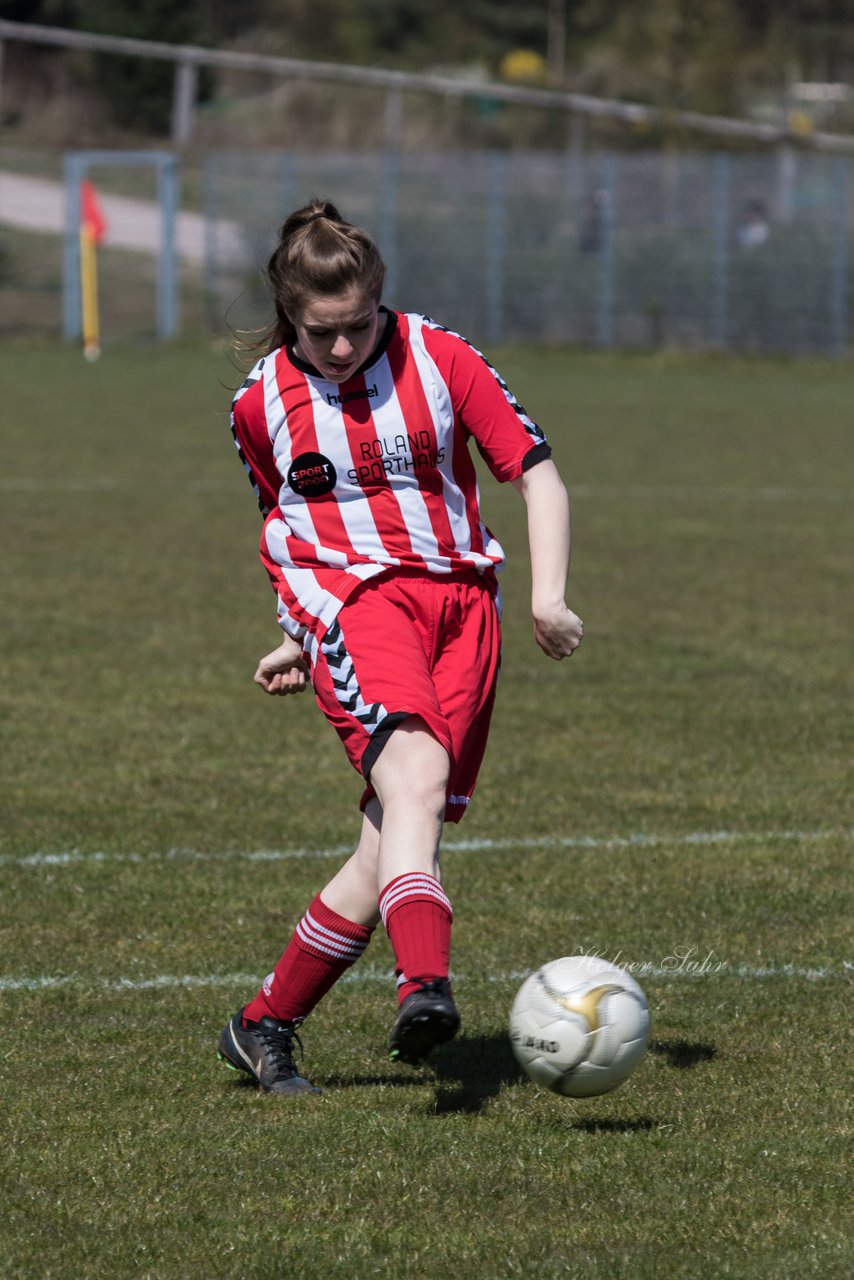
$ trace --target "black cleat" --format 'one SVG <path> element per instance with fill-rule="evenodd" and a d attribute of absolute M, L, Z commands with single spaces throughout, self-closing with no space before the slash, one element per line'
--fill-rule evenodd
<path fill-rule="evenodd" d="M 417 1066 L 426 1060 L 434 1046 L 451 1040 L 459 1030 L 460 1016 L 452 997 L 449 981 L 443 978 L 420 982 L 419 988 L 403 1001 L 389 1040 L 389 1056 L 392 1061 Z"/>
<path fill-rule="evenodd" d="M 241 1010 L 233 1016 L 221 1033 L 218 1042 L 218 1057 L 232 1069 L 241 1070 L 252 1076 L 263 1091 L 280 1095 L 317 1094 L 322 1092 L 300 1075 L 294 1062 L 293 1049 L 294 1040 L 303 1049 L 293 1022 L 281 1022 L 266 1016 L 244 1028 Z"/>

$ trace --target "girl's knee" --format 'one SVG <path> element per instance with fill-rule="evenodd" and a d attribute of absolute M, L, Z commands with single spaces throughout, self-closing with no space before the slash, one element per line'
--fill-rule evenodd
<path fill-rule="evenodd" d="M 397 799 L 413 806 L 443 815 L 450 772 L 450 760 L 446 750 L 422 720 L 416 717 L 410 717 L 392 733 L 376 762 L 371 774 L 371 780 L 380 798 L 384 810 Z"/>

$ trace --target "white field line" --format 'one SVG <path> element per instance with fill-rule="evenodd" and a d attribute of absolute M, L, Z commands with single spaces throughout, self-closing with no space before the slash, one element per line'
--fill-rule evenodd
<path fill-rule="evenodd" d="M 800 501 L 837 502 L 850 500 L 850 491 L 831 487 L 809 486 L 798 487 L 766 486 L 755 487 L 684 485 L 633 485 L 625 486 L 587 485 L 582 483 L 571 485 L 571 496 L 620 499 L 657 500 L 670 498 L 717 499 L 772 502 L 781 501 Z"/>
<path fill-rule="evenodd" d="M 261 980 L 258 974 L 227 973 L 207 975 L 190 974 L 180 975 L 162 974 L 143 979 L 90 977 L 82 975 L 0 976 L 0 991 L 34 992 L 64 987 L 75 987 L 83 990 L 116 993 L 161 990 L 213 988 L 237 988 L 256 989 Z M 638 962 L 626 965 L 634 977 L 668 979 L 691 979 L 730 977 L 751 981 L 771 979 L 820 981 L 849 978 L 854 974 L 854 962 L 844 961 L 838 966 L 803 966 L 786 963 L 758 965 L 704 959 L 696 962 L 692 969 L 690 961 L 681 964 Z M 381 983 L 393 989 L 395 980 L 393 972 L 367 965 L 355 969 L 340 979 L 342 983 L 358 985 Z M 510 970 L 502 972 L 473 976 L 453 971 L 454 984 L 463 985 L 468 981 L 486 981 L 492 983 L 520 983 L 529 976 L 531 970 Z"/>
<path fill-rule="evenodd" d="M 682 835 L 660 835 L 638 833 L 625 837 L 549 837 L 522 839 L 480 839 L 449 841 L 445 846 L 446 852 L 486 852 L 522 848 L 567 850 L 580 849 L 634 849 L 661 846 L 705 847 L 729 843 L 787 843 L 812 842 L 853 834 L 848 831 L 802 831 L 782 830 L 761 832 L 695 832 Z M 344 857 L 350 850 L 350 845 L 332 848 L 259 851 L 225 851 L 211 855 L 189 850 L 175 850 L 150 855 L 71 851 L 62 853 L 40 853 L 0 858 L 0 866 L 31 867 L 60 867 L 96 863 L 155 863 L 167 861 L 203 861 L 215 859 L 270 862 L 312 858 L 325 859 Z M 696 961 L 671 957 L 667 963 L 624 962 L 634 975 L 665 978 L 694 978 L 723 975 L 756 980 L 775 978 L 818 980 L 842 977 L 854 971 L 854 964 L 844 961 L 840 968 L 799 966 L 787 964 L 757 966 L 718 960 Z M 76 975 L 24 977 L 0 977 L 0 991 L 34 991 L 70 985 L 115 992 L 160 989 L 254 986 L 259 982 L 258 975 L 234 974 L 212 975 L 159 975 L 146 979 L 87 979 Z M 393 975 L 364 965 L 341 979 L 345 982 L 390 982 Z M 486 976 L 492 982 L 522 981 L 528 971 L 510 971 Z M 465 975 L 455 974 L 455 981 L 465 981 Z"/>
<path fill-rule="evenodd" d="M 624 837 L 560 836 L 501 838 L 448 839 L 442 846 L 444 854 L 471 852 L 500 852 L 515 849 L 552 849 L 556 851 L 639 849 L 661 847 L 704 847 L 734 843 L 764 844 L 775 843 L 812 843 L 838 838 L 849 839 L 854 833 L 847 829 L 804 831 L 784 829 L 758 832 L 740 831 L 703 831 L 679 834 L 634 833 Z M 127 863 L 141 865 L 187 861 L 279 862 L 312 859 L 324 860 L 344 858 L 352 851 L 352 844 L 324 848 L 299 848 L 276 850 L 226 850 L 211 852 L 181 849 L 142 854 L 103 851 L 85 852 L 74 850 L 0 856 L 0 867 L 59 867 L 93 864 L 114 864 Z"/>
<path fill-rule="evenodd" d="M 118 482 L 114 477 L 74 476 L 50 478 L 40 481 L 38 477 L 26 476 L 1 476 L 0 481 L 0 492 L 11 493 L 73 492 L 88 493 L 108 492 L 120 487 Z"/>

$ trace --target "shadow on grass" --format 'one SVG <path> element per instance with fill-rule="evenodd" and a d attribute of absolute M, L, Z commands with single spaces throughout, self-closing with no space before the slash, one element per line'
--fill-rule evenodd
<path fill-rule="evenodd" d="M 462 1037 L 436 1052 L 435 1071 L 439 1084 L 433 1110 L 436 1115 L 480 1112 L 489 1100 L 497 1095 L 503 1085 L 518 1083 L 525 1078 L 513 1054 L 508 1037 L 501 1034 L 481 1037 Z M 648 1116 L 628 1119 L 612 1118 L 585 1118 L 572 1120 L 568 1127 L 586 1133 L 621 1133 L 644 1132 L 659 1128 L 660 1121 Z"/>
<path fill-rule="evenodd" d="M 716 1046 L 700 1042 L 691 1042 L 684 1040 L 663 1041 L 651 1040 L 649 1047 L 650 1052 L 666 1058 L 669 1066 L 679 1069 L 688 1069 L 713 1059 L 717 1053 Z"/>
<path fill-rule="evenodd" d="M 346 1075 L 336 1074 L 328 1075 L 319 1080 L 320 1087 L 332 1089 L 342 1089 L 359 1087 L 408 1088 L 430 1082 L 423 1072 L 419 1070 L 407 1075 L 378 1074 L 362 1074 Z"/>
<path fill-rule="evenodd" d="M 223 1074 L 222 1078 L 226 1086 L 236 1091 L 243 1090 L 257 1090 L 258 1086 L 254 1078 L 251 1078 L 248 1074 L 234 1070 L 228 1070 L 228 1075 Z"/>
<path fill-rule="evenodd" d="M 435 1101 L 435 1114 L 478 1113 L 489 1100 L 497 1095 L 503 1085 L 520 1081 L 522 1074 L 513 1054 L 509 1039 L 506 1034 L 468 1037 L 464 1035 L 437 1050 L 434 1067 L 439 1086 Z"/>
<path fill-rule="evenodd" d="M 436 1049 L 427 1064 L 420 1068 L 396 1068 L 386 1073 L 345 1075 L 341 1074 L 328 1075 L 319 1083 L 326 1088 L 378 1087 L 409 1088 L 431 1084 L 438 1086 L 434 1111 L 438 1114 L 453 1112 L 479 1112 L 488 1100 L 498 1093 L 502 1084 L 518 1080 L 522 1077 L 505 1034 L 479 1037 L 462 1036 Z"/>
<path fill-rule="evenodd" d="M 488 1101 L 499 1093 L 502 1085 L 515 1083 L 525 1078 L 514 1056 L 509 1038 L 504 1034 L 475 1037 L 462 1036 L 438 1050 L 432 1064 L 439 1086 L 435 1101 L 435 1114 L 479 1113 Z M 681 1070 L 689 1069 L 715 1058 L 718 1049 L 712 1044 L 682 1040 L 663 1041 L 655 1040 L 650 1043 L 649 1051 L 667 1059 L 668 1065 Z M 659 1121 L 649 1116 L 642 1116 L 633 1119 L 603 1118 L 585 1118 L 574 1121 L 571 1127 L 582 1132 L 595 1133 L 619 1133 L 646 1132 L 659 1127 Z"/>
<path fill-rule="evenodd" d="M 309 1075 L 310 1080 L 323 1092 L 334 1090 L 362 1087 L 407 1088 L 431 1082 L 425 1078 L 423 1071 L 408 1077 L 382 1074 L 326 1075 Z M 231 1077 L 225 1081 L 226 1086 L 236 1091 L 258 1092 L 259 1088 L 255 1079 L 244 1073 L 230 1073 Z"/>
<path fill-rule="evenodd" d="M 408 1088 L 433 1082 L 438 1086 L 432 1111 L 437 1115 L 481 1112 L 487 1103 L 499 1093 L 503 1085 L 518 1083 L 525 1078 L 515 1058 L 507 1035 L 502 1033 L 482 1036 L 461 1036 L 436 1050 L 429 1063 L 424 1068 L 400 1074 L 397 1069 L 374 1074 L 330 1075 L 318 1082 L 324 1089 L 363 1087 Z M 715 1058 L 717 1050 L 714 1045 L 683 1040 L 664 1041 L 652 1040 L 649 1047 L 650 1052 L 666 1058 L 670 1066 L 683 1071 Z M 589 1133 L 644 1132 L 658 1127 L 658 1122 L 650 1117 L 620 1119 L 603 1117 L 578 1119 L 571 1124 L 572 1128 Z M 255 1081 L 242 1073 L 229 1072 L 235 1088 L 256 1089 Z"/>
<path fill-rule="evenodd" d="M 644 1116 L 633 1119 L 604 1118 L 585 1118 L 574 1121 L 570 1127 L 575 1130 L 587 1133 L 626 1133 L 651 1131 L 660 1127 L 660 1122 L 648 1116 Z"/>

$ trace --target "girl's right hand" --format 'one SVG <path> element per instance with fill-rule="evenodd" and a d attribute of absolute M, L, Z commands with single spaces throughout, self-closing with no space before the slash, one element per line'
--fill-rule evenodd
<path fill-rule="evenodd" d="M 284 695 L 303 692 L 308 682 L 308 671 L 300 644 L 289 636 L 285 635 L 280 646 L 260 660 L 253 679 L 270 695 Z"/>

